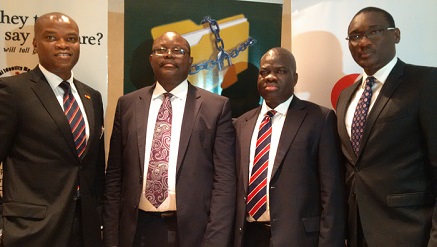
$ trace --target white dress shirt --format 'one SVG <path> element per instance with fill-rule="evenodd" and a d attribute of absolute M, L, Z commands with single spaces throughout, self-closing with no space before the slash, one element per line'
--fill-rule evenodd
<path fill-rule="evenodd" d="M 38 66 L 47 80 L 55 95 L 63 111 L 64 109 L 63 103 L 64 89 L 59 86 L 62 81 L 64 81 L 63 79 L 56 75 L 50 72 L 46 69 L 40 64 Z M 73 72 L 71 72 L 71 77 L 67 80 L 66 80 L 70 85 L 72 93 L 75 98 L 75 99 L 78 104 L 82 114 L 85 122 L 86 136 L 86 140 L 88 140 L 90 131 L 86 113 L 85 109 L 81 100 L 81 98 L 73 82 Z"/>
<path fill-rule="evenodd" d="M 267 182 L 267 210 L 257 220 L 261 222 L 266 222 L 270 221 L 269 204 L 269 186 L 271 178 L 272 170 L 277 151 L 280 138 L 283 127 L 288 110 L 290 104 L 293 98 L 293 94 L 289 99 L 279 105 L 274 109 L 276 113 L 271 120 L 272 122 L 272 127 L 271 142 L 270 146 L 268 167 Z M 252 135 L 250 147 L 249 174 L 249 178 L 252 171 L 255 153 L 257 139 L 258 137 L 259 127 L 266 113 L 272 109 L 266 105 L 264 100 Z M 246 220 L 251 222 L 255 221 L 253 217 L 247 214 Z"/>
<path fill-rule="evenodd" d="M 350 138 L 351 134 L 351 127 L 354 114 L 356 108 L 359 100 L 364 90 L 367 77 L 372 76 L 375 78 L 375 82 L 372 87 L 372 91 L 373 91 L 371 100 L 367 117 L 371 111 L 376 100 L 380 92 L 382 87 L 393 68 L 397 62 L 397 57 L 394 57 L 391 61 L 373 75 L 367 75 L 363 70 L 362 79 L 362 85 L 358 89 L 353 96 L 351 100 L 345 116 L 345 124 Z"/>
<path fill-rule="evenodd" d="M 166 93 L 165 89 L 157 82 L 152 95 L 147 122 L 145 152 L 143 184 L 142 194 L 140 198 L 139 209 L 152 212 L 176 211 L 176 170 L 178 153 L 180 136 L 188 88 L 188 82 L 185 80 L 170 92 L 173 96 L 171 97 L 172 113 L 171 135 L 168 168 L 168 196 L 160 206 L 156 208 L 149 202 L 145 196 L 145 192 L 148 168 L 150 158 L 151 148 L 156 120 L 156 118 L 164 98 L 163 94 Z"/>

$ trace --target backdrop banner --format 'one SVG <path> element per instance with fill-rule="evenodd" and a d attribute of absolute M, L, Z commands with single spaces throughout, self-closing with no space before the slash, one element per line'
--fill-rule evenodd
<path fill-rule="evenodd" d="M 34 68 L 38 63 L 38 59 L 37 54 L 33 54 L 33 48 L 32 43 L 34 35 L 34 24 L 37 17 L 48 12 L 61 12 L 68 15 L 76 21 L 79 27 L 80 31 L 81 54 L 78 62 L 74 69 L 74 77 L 99 91 L 102 95 L 104 107 L 106 107 L 107 95 L 107 48 L 108 2 L 103 0 L 97 0 L 93 1 L 81 0 L 74 1 L 60 0 L 31 1 L 23 0 L 2 0 L 0 8 L 0 77 L 10 76 L 26 72 Z"/>

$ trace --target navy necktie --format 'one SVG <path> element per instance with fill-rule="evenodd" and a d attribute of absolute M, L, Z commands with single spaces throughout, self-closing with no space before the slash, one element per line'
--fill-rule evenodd
<path fill-rule="evenodd" d="M 59 85 L 64 91 L 63 102 L 64 110 L 64 114 L 65 114 L 70 125 L 74 140 L 78 157 L 81 157 L 84 152 L 86 148 L 86 139 L 85 122 L 79 106 L 71 91 L 70 83 L 64 81 Z"/>
<path fill-rule="evenodd" d="M 354 114 L 351 127 L 351 142 L 354 151 L 357 156 L 360 149 L 360 143 L 362 139 L 365 125 L 370 104 L 372 96 L 373 90 L 372 92 L 372 87 L 375 81 L 375 77 L 367 77 L 365 84 L 365 87 L 363 93 L 360 98 L 356 108 Z"/>

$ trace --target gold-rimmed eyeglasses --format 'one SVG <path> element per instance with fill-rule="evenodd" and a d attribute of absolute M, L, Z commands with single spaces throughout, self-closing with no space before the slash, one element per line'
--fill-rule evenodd
<path fill-rule="evenodd" d="M 169 50 L 171 54 L 175 56 L 183 56 L 188 52 L 185 49 L 181 48 L 156 48 L 158 49 L 153 49 L 152 52 L 153 54 L 161 56 L 168 54 L 169 52 Z"/>

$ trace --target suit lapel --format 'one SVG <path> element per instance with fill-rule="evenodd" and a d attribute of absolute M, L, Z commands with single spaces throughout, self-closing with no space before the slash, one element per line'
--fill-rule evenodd
<path fill-rule="evenodd" d="M 183 119 L 181 128 L 180 139 L 178 154 L 176 171 L 177 177 L 182 164 L 182 160 L 183 160 L 186 153 L 193 128 L 198 114 L 202 104 L 201 96 L 198 93 L 197 89 L 192 85 L 188 82 L 188 90 L 185 107 Z"/>
<path fill-rule="evenodd" d="M 398 79 L 403 75 L 405 64 L 399 59 L 397 63 L 389 75 L 380 92 L 367 118 L 364 130 L 363 137 L 360 147 L 360 151 L 358 155 L 360 155 L 362 151 L 366 145 L 367 141 L 374 126 L 382 111 L 402 81 Z"/>
<path fill-rule="evenodd" d="M 62 135 L 67 143 L 71 150 L 77 158 L 76 149 L 71 131 L 70 125 L 69 125 L 66 117 L 62 110 L 61 106 L 57 103 L 57 99 L 52 89 L 42 73 L 37 66 L 37 68 L 28 73 L 32 73 L 31 79 L 34 83 L 32 89 L 43 105 L 51 117 L 58 126 Z"/>
<path fill-rule="evenodd" d="M 245 192 L 247 195 L 247 190 L 249 182 L 249 177 L 250 149 L 251 141 L 252 137 L 255 127 L 257 119 L 261 110 L 261 106 L 252 111 L 251 114 L 246 117 L 244 122 L 239 126 L 237 131 L 240 131 L 239 138 L 241 157 L 241 165 L 240 171 L 242 172 L 243 178 L 244 184 L 243 182 Z"/>
<path fill-rule="evenodd" d="M 342 140 L 349 140 L 349 141 L 342 142 L 345 146 L 349 155 L 350 155 L 351 159 L 354 159 L 355 155 L 352 145 L 350 141 L 350 137 L 346 127 L 345 120 L 346 113 L 349 106 L 354 93 L 356 92 L 362 83 L 362 76 L 359 76 L 356 80 L 353 85 L 345 89 L 342 93 L 342 98 L 349 100 L 346 102 L 338 105 L 337 112 L 337 114 L 339 125 L 338 131 L 340 136 Z"/>
<path fill-rule="evenodd" d="M 136 133 L 137 137 L 139 155 L 140 165 L 140 174 L 144 173 L 145 148 L 146 136 L 147 124 L 147 120 L 149 115 L 149 111 L 152 95 L 154 88 L 154 86 L 148 87 L 143 90 L 136 101 L 135 108 Z"/>
<path fill-rule="evenodd" d="M 90 97 L 89 91 L 88 93 L 80 82 L 79 84 L 77 80 L 74 80 L 74 83 L 80 97 L 85 110 L 86 115 L 89 127 L 89 134 L 88 141 L 85 152 L 84 153 L 81 157 L 85 157 L 89 149 L 92 145 L 95 138 L 94 139 L 95 131 L 95 116 L 93 104 L 92 100 L 95 100 Z M 99 134 L 101 133 L 96 133 Z"/>
<path fill-rule="evenodd" d="M 275 159 L 272 170 L 271 178 L 273 178 L 289 149 L 299 129 L 307 114 L 307 111 L 305 110 L 305 106 L 301 100 L 295 96 L 294 97 L 289 107 L 281 134 Z"/>

